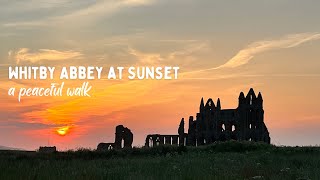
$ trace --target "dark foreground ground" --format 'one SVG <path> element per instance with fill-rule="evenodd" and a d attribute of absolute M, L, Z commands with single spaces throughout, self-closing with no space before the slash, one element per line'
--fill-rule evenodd
<path fill-rule="evenodd" d="M 265 144 L 251 143 L 228 142 L 195 148 L 176 147 L 136 148 L 130 150 L 110 151 L 104 153 L 86 150 L 82 150 L 44 154 L 33 152 L 0 151 L 0 179 L 78 179 L 146 179 L 150 180 L 155 179 L 265 179 L 273 179 L 277 180 L 294 179 L 309 179 L 320 180 L 320 147 L 277 147 Z"/>

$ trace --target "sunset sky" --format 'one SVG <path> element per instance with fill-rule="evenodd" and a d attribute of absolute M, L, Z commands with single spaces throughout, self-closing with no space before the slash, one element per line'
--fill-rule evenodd
<path fill-rule="evenodd" d="M 95 148 L 99 142 L 114 142 L 115 125 L 122 124 L 131 129 L 134 134 L 134 145 L 141 147 L 147 134 L 177 134 L 178 125 L 182 117 L 186 118 L 197 113 L 201 97 L 214 99 L 221 98 L 222 109 L 237 108 L 239 92 L 243 91 L 247 93 L 252 86 L 257 93 L 261 92 L 264 100 L 265 122 L 269 129 L 272 145 L 320 145 L 320 23 L 320 1 L 316 0 L 222 0 L 85 0 L 29 0 L 21 1 L 1 0 L 0 7 L 0 146 L 13 147 L 34 150 L 40 146 L 55 145 L 61 150 L 83 147 Z M 13 97 L 7 96 L 9 87 L 49 87 L 52 82 L 62 83 L 59 79 L 49 80 L 8 80 L 8 66 L 41 66 L 49 66 L 102 66 L 107 68 L 111 66 L 180 66 L 179 80 L 111 80 L 105 79 L 89 81 L 92 86 L 91 97 L 24 97 L 20 103 Z M 66 87 L 82 86 L 83 80 L 65 80 Z"/>

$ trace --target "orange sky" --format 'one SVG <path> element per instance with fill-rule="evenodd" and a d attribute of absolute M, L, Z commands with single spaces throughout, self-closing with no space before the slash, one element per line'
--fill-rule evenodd
<path fill-rule="evenodd" d="M 319 114 L 320 101 L 319 69 L 320 25 L 315 23 L 320 15 L 316 5 L 305 2 L 283 2 L 273 1 L 254 3 L 248 0 L 237 2 L 204 1 L 200 3 L 196 1 L 165 1 L 151 0 L 87 1 L 81 0 L 70 4 L 66 1 L 43 1 L 7 2 L 0 6 L 0 47 L 0 110 L 0 145 L 34 150 L 43 145 L 55 145 L 62 150 L 81 147 L 95 148 L 99 142 L 114 142 L 115 125 L 122 124 L 131 129 L 134 134 L 134 145 L 141 146 L 147 134 L 155 133 L 166 134 L 176 134 L 181 117 L 187 118 L 197 114 L 201 97 L 221 100 L 222 108 L 236 108 L 240 91 L 247 93 L 251 86 L 258 92 L 262 93 L 264 99 L 265 121 L 269 129 L 272 143 L 278 145 L 319 145 L 320 112 Z M 109 80 L 105 78 L 98 80 L 88 80 L 92 88 L 90 92 L 91 97 L 22 97 L 21 102 L 7 95 L 9 87 L 48 87 L 52 83 L 62 83 L 58 78 L 51 80 L 8 80 L 8 66 L 53 66 L 58 69 L 64 66 L 81 66 L 101 66 L 106 69 L 111 66 L 180 66 L 179 78 L 175 80 Z M 81 86 L 84 80 L 65 80 L 65 88 Z"/>

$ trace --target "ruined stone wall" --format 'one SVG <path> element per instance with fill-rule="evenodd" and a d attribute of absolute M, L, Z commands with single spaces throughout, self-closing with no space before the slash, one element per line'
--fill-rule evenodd
<path fill-rule="evenodd" d="M 239 106 L 235 109 L 221 109 L 221 103 L 219 98 L 217 101 L 217 105 L 215 105 L 212 99 L 208 99 L 205 105 L 202 97 L 199 109 L 199 113 L 197 113 L 196 120 L 194 120 L 193 116 L 190 116 L 189 121 L 188 138 L 187 145 L 193 146 L 213 143 L 213 142 L 217 141 L 236 140 L 259 141 L 270 143 L 270 139 L 268 130 L 264 122 L 263 98 L 260 92 L 257 97 L 253 89 L 250 89 L 246 97 L 241 91 L 239 98 Z"/>
<path fill-rule="evenodd" d="M 115 142 L 113 143 L 99 143 L 97 147 L 97 150 L 100 151 L 104 151 L 114 149 L 128 148 L 132 148 L 133 138 L 133 134 L 129 128 L 123 126 L 123 125 L 120 125 L 116 126 L 115 138 Z"/>
<path fill-rule="evenodd" d="M 146 147 L 153 147 L 161 145 L 178 145 L 180 144 L 179 135 L 165 135 L 155 134 L 151 134 L 146 137 L 145 144 Z M 182 144 L 185 141 L 181 141 Z"/>

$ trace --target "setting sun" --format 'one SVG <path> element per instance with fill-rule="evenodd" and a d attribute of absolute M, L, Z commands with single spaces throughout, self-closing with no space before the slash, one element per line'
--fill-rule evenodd
<path fill-rule="evenodd" d="M 56 131 L 59 135 L 64 136 L 69 132 L 70 127 L 69 126 L 65 126 L 63 127 L 59 127 Z"/>

